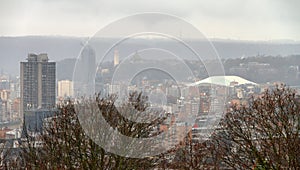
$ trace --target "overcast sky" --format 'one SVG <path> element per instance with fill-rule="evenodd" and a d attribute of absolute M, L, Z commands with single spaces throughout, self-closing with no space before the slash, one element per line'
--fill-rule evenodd
<path fill-rule="evenodd" d="M 48 35 L 85 36 L 91 36 L 97 32 L 101 28 L 117 19 L 138 13 L 147 12 L 160 12 L 174 15 L 184 19 L 194 25 L 205 35 L 210 38 L 223 38 L 247 40 L 261 40 L 284 39 L 300 40 L 300 1 L 296 0 L 164 0 L 149 0 L 145 1 L 139 0 L 42 0 L 0 0 L 0 36 Z"/>

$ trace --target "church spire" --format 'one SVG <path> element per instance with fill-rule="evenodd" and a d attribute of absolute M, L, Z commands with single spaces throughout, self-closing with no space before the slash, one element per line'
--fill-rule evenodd
<path fill-rule="evenodd" d="M 28 138 L 29 134 L 28 136 L 28 132 L 25 121 L 25 114 L 23 114 L 23 123 L 22 127 L 21 138 Z"/>

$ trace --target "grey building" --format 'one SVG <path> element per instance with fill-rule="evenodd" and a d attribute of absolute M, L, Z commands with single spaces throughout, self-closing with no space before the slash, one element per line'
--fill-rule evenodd
<path fill-rule="evenodd" d="M 43 129 L 43 125 L 45 117 L 46 118 L 53 117 L 57 111 L 58 110 L 52 109 L 36 109 L 32 110 L 23 112 L 25 113 L 24 120 L 23 119 L 24 123 L 23 126 L 25 126 L 22 131 L 22 135 L 26 135 L 27 132 L 37 132 L 41 133 Z M 26 131 L 26 132 L 24 131 L 25 129 Z"/>
<path fill-rule="evenodd" d="M 90 46 L 85 46 L 83 50 L 81 52 L 79 59 L 77 60 L 76 67 L 73 77 L 74 85 L 74 90 L 75 96 L 85 96 L 94 95 L 95 93 L 95 86 L 96 66 L 96 53 L 94 49 Z"/>
<path fill-rule="evenodd" d="M 47 54 L 29 54 L 27 58 L 27 62 L 21 62 L 20 67 L 20 91 L 21 95 L 20 110 L 21 115 L 23 115 L 25 111 L 36 109 L 50 109 L 55 107 L 56 93 L 56 62 L 49 62 Z"/>

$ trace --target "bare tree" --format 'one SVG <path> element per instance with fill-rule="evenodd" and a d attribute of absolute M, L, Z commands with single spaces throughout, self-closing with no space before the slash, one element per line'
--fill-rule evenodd
<path fill-rule="evenodd" d="M 87 99 L 80 103 L 75 104 L 69 101 L 60 105 L 57 113 L 54 117 L 48 118 L 45 122 L 43 134 L 33 138 L 29 136 L 27 138 L 23 143 L 24 149 L 23 153 L 25 161 L 25 166 L 29 168 L 66 169 L 148 169 L 154 166 L 157 160 L 155 157 L 137 158 L 130 158 L 107 152 L 104 148 L 102 148 L 91 139 L 86 133 L 82 127 L 82 122 L 79 121 L 78 116 L 78 111 L 88 111 L 81 115 L 86 116 L 85 121 L 97 120 L 96 115 L 100 112 L 112 128 L 116 129 L 123 134 L 134 138 L 143 137 L 147 137 L 160 133 L 156 130 L 158 125 L 164 121 L 167 117 L 160 117 L 148 123 L 137 123 L 124 117 L 124 116 L 118 112 L 131 112 L 127 114 L 133 114 L 132 109 L 142 111 L 147 108 L 147 98 L 137 93 L 132 93 L 129 97 L 128 101 L 124 103 L 117 109 L 115 106 L 115 102 L 116 98 L 113 96 L 106 98 L 101 98 L 97 95 L 95 99 Z M 110 134 L 102 133 L 108 129 L 100 130 L 96 132 L 103 141 Z M 75 110 L 77 104 L 83 104 L 85 110 Z M 36 141 L 42 144 L 39 146 L 35 145 Z M 143 148 L 135 148 L 139 149 Z"/>
<path fill-rule="evenodd" d="M 221 121 L 219 135 L 215 135 L 213 138 L 216 142 L 219 149 L 223 151 L 222 160 L 229 166 L 236 169 L 281 169 L 285 168 L 292 169 L 298 169 L 300 166 L 300 138 L 299 134 L 300 130 L 300 110 L 299 99 L 296 95 L 295 91 L 283 85 L 277 86 L 273 89 L 267 90 L 259 97 L 252 97 L 248 105 L 237 105 L 233 106 L 231 111 L 227 113 L 223 120 Z"/>
<path fill-rule="evenodd" d="M 247 105 L 233 105 L 225 116 L 221 121 L 219 126 L 207 141 L 193 141 L 189 136 L 169 154 L 175 155 L 171 162 L 161 161 L 165 163 L 163 167 L 175 169 L 286 169 L 298 169 L 300 165 L 300 99 L 296 95 L 295 91 L 283 85 L 265 91 L 258 97 L 252 97 Z"/>
<path fill-rule="evenodd" d="M 111 128 L 115 129 L 124 135 L 134 138 L 149 137 L 162 133 L 157 126 L 163 123 L 168 117 L 167 113 L 147 123 L 136 123 L 135 120 L 140 116 L 144 116 L 143 112 L 148 107 L 147 102 L 147 98 L 138 93 L 134 93 L 129 96 L 128 101 L 116 107 L 115 102 L 117 96 L 111 96 L 107 98 L 101 98 L 98 96 L 94 99 L 84 100 L 82 110 L 75 110 L 76 104 L 69 102 L 60 105 L 58 113 L 52 118 L 47 120 L 44 129 L 44 133 L 37 137 L 32 137 L 28 136 L 27 140 L 23 141 L 24 148 L 23 157 L 24 160 L 22 165 L 28 168 L 69 169 L 148 169 L 152 168 L 165 169 L 222 169 L 226 168 L 239 169 L 296 169 L 300 167 L 300 100 L 296 95 L 295 91 L 285 86 L 277 86 L 275 89 L 267 90 L 260 96 L 251 98 L 248 105 L 234 105 L 221 121 L 219 127 L 208 141 L 201 142 L 192 140 L 190 133 L 183 141 L 168 152 L 153 157 L 139 158 L 131 158 L 107 152 L 93 141 L 82 128 L 82 122 L 79 121 L 78 111 L 85 111 L 82 116 L 87 123 L 97 123 L 99 111 Z M 105 129 L 101 129 L 95 132 L 101 140 L 107 140 L 110 134 L 105 133 Z M 153 111 L 154 114 L 162 114 L 158 111 Z M 152 146 L 150 143 L 144 147 Z M 37 145 L 40 141 L 41 145 Z"/>
<path fill-rule="evenodd" d="M 223 148 L 219 148 L 217 143 L 218 141 L 212 138 L 206 141 L 198 140 L 193 140 L 190 132 L 187 137 L 171 150 L 160 157 L 160 163 L 161 161 L 160 167 L 168 169 L 168 168 L 175 169 L 188 169 L 186 170 L 193 169 L 221 169 L 225 166 L 222 163 L 222 156 L 224 152 Z M 173 158 L 167 162 L 166 158 Z"/>

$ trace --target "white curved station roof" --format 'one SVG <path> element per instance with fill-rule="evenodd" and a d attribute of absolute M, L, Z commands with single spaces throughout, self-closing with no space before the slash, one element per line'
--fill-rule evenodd
<path fill-rule="evenodd" d="M 237 82 L 238 85 L 247 84 L 249 84 L 258 85 L 258 84 L 251 81 L 245 79 L 238 76 L 212 76 L 207 78 L 194 83 L 187 85 L 190 86 L 195 86 L 203 84 L 211 84 L 225 86 L 230 86 L 231 82 Z"/>

